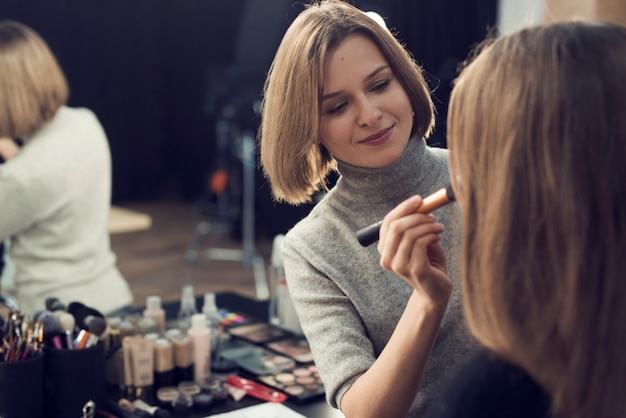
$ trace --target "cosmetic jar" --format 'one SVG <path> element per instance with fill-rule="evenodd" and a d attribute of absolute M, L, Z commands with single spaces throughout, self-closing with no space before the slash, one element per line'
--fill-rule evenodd
<path fill-rule="evenodd" d="M 178 393 L 174 398 L 171 403 L 171 407 L 172 411 L 175 416 L 183 417 L 191 415 L 193 404 L 193 400 L 191 396 Z"/>
<path fill-rule="evenodd" d="M 207 410 L 211 407 L 213 403 L 213 399 L 212 395 L 208 392 L 199 392 L 192 396 L 193 401 L 194 409 L 198 411 L 203 411 Z"/>
<path fill-rule="evenodd" d="M 179 383 L 177 388 L 178 388 L 179 393 L 190 396 L 200 393 L 200 386 L 198 383 L 191 381 L 184 381 Z"/>
<path fill-rule="evenodd" d="M 178 394 L 178 389 L 174 386 L 165 386 L 157 389 L 157 400 L 158 406 L 164 408 L 168 408 L 168 409 L 172 407 L 172 402 Z"/>

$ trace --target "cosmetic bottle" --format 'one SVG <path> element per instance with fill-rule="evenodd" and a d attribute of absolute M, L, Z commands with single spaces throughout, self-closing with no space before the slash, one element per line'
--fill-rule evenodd
<path fill-rule="evenodd" d="M 171 329 L 166 332 L 167 337 L 171 342 L 173 347 L 174 361 L 174 383 L 177 384 L 182 381 L 192 380 L 193 376 L 193 349 L 190 337 L 186 335 L 179 329 Z"/>
<path fill-rule="evenodd" d="M 157 390 L 162 387 L 167 386 L 172 386 L 174 383 L 174 362 L 173 345 L 167 338 L 158 338 L 155 342 L 154 349 L 155 347 L 154 364 L 154 386 Z"/>
<path fill-rule="evenodd" d="M 234 362 L 220 356 L 222 344 L 230 338 L 230 335 L 222 331 L 221 317 L 218 308 L 216 304 L 215 293 L 204 293 L 204 302 L 202 312 L 205 316 L 211 333 L 211 370 L 220 373 L 227 373 L 232 372 L 237 369 L 237 364 Z"/>
<path fill-rule="evenodd" d="M 178 326 L 181 330 L 185 331 L 190 328 L 191 324 L 191 318 L 193 315 L 198 313 L 193 286 L 191 285 L 185 285 L 182 289 L 180 308 L 178 316 Z"/>
<path fill-rule="evenodd" d="M 108 385 L 114 386 L 123 387 L 123 382 L 122 378 L 123 374 L 123 352 L 122 350 L 120 330 L 121 318 L 117 317 L 107 318 L 107 323 L 110 330 L 108 337 L 104 342 L 105 366 L 105 378 Z"/>
<path fill-rule="evenodd" d="M 136 397 L 136 390 L 133 375 L 132 352 L 132 348 L 137 339 L 142 337 L 134 334 L 133 336 L 125 336 L 122 340 L 123 364 L 123 379 L 122 379 L 125 397 L 133 399 Z"/>
<path fill-rule="evenodd" d="M 137 320 L 136 327 L 138 333 L 144 336 L 148 334 L 154 333 L 158 334 L 158 324 L 156 320 L 150 317 L 142 317 Z"/>
<path fill-rule="evenodd" d="M 121 318 L 117 317 L 107 317 L 106 319 L 108 331 L 106 338 L 103 340 L 105 355 L 109 353 L 113 347 L 121 345 L 120 330 Z"/>
<path fill-rule="evenodd" d="M 140 337 L 132 340 L 131 351 L 131 357 L 132 377 L 135 389 L 135 397 L 150 403 L 154 401 L 154 357 L 155 351 L 154 349 L 155 341 L 153 340 Z"/>
<path fill-rule="evenodd" d="M 287 285 L 281 248 L 284 235 L 280 234 L 275 236 L 272 247 L 270 274 L 270 280 L 272 291 L 269 306 L 269 322 L 274 325 L 278 326 L 301 336 L 302 331 Z"/>
<path fill-rule="evenodd" d="M 132 336 L 137 334 L 137 329 L 135 324 L 128 320 L 122 320 L 119 324 L 120 335 L 120 339 L 122 339 L 127 336 Z"/>
<path fill-rule="evenodd" d="M 154 296 L 148 296 L 146 300 L 146 308 L 143 312 L 143 316 L 151 318 L 155 320 L 157 325 L 157 331 L 160 335 L 164 335 L 165 331 L 165 312 L 163 308 L 162 309 L 161 297 L 153 295 Z"/>
<path fill-rule="evenodd" d="M 187 332 L 192 342 L 194 365 L 194 380 L 197 382 L 204 381 L 210 374 L 211 337 L 211 333 L 204 314 L 194 314 L 191 319 L 191 326 Z"/>
<path fill-rule="evenodd" d="M 215 352 L 216 346 L 220 337 L 220 318 L 218 310 L 215 299 L 215 293 L 205 293 L 202 311 L 206 318 L 208 326 L 211 332 L 211 350 L 213 354 Z"/>

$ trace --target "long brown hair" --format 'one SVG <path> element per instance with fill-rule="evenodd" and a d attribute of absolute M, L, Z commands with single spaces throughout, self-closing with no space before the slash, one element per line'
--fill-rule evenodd
<path fill-rule="evenodd" d="M 448 118 L 448 139 L 454 188 L 463 211 L 464 227 L 462 270 L 466 317 L 473 334 L 487 347 L 528 371 L 551 395 L 555 415 L 566 418 L 623 416 L 626 404 L 626 204 L 626 28 L 610 24 L 577 21 L 530 27 L 488 43 L 460 74 L 453 89 Z"/>
<path fill-rule="evenodd" d="M 1 20 L 0 25 L 0 92 L 0 137 L 20 138 L 25 139 L 31 134 L 52 118 L 60 107 L 66 104 L 69 93 L 66 79 L 56 59 L 46 43 L 33 29 L 19 22 L 11 20 Z"/>
<path fill-rule="evenodd" d="M 413 133 L 420 136 L 427 136 L 431 131 L 434 121 L 433 106 L 428 88 L 421 69 L 392 33 L 362 11 L 347 3 L 336 0 L 324 0 L 309 5 L 298 15 L 285 34 L 276 54 L 265 83 L 263 109 L 260 136 L 261 162 L 266 176 L 270 182 L 274 196 L 277 200 L 297 204 L 310 201 L 311 195 L 325 185 L 325 177 L 335 166 L 335 161 L 328 151 L 319 143 L 319 129 L 321 102 L 323 87 L 323 66 L 327 51 L 337 46 L 351 33 L 358 32 L 366 35 L 377 45 L 409 97 L 415 114 Z"/>

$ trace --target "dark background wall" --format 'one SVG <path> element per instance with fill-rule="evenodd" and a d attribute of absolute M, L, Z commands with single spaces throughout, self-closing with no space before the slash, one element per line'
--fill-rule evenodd
<path fill-rule="evenodd" d="M 214 117 L 207 109 L 207 90 L 230 73 L 208 70 L 218 68 L 233 70 L 228 64 L 237 60 L 237 35 L 244 12 L 245 0 L 0 0 L 0 17 L 22 21 L 35 29 L 46 39 L 67 75 L 71 90 L 70 105 L 89 107 L 98 115 L 109 137 L 113 160 L 113 202 L 143 199 L 157 199 L 166 195 L 188 200 L 200 199 L 207 186 L 207 176 L 212 169 L 216 150 Z M 497 0 L 353 0 L 354 4 L 365 10 L 376 10 L 386 18 L 387 23 L 427 71 L 437 106 L 437 128 L 430 144 L 445 147 L 445 115 L 450 84 L 458 63 L 495 22 Z M 284 30 L 300 9 L 292 0 L 265 0 L 268 8 L 275 2 L 281 10 L 278 20 L 264 24 L 261 12 L 243 27 L 262 43 L 263 38 L 273 46 L 250 50 L 245 54 L 249 61 L 275 48 Z M 261 207 L 271 205 L 267 186 L 260 178 L 257 196 Z"/>

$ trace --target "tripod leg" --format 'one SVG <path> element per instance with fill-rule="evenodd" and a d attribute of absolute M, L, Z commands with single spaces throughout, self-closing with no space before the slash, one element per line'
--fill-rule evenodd
<path fill-rule="evenodd" d="M 205 238 L 210 235 L 211 231 L 211 224 L 207 221 L 203 221 L 197 225 L 195 229 L 193 238 L 188 247 L 185 254 L 185 261 L 189 264 L 196 264 L 199 259 L 199 249 L 202 242 Z"/>
<path fill-rule="evenodd" d="M 266 272 L 266 268 L 264 260 L 262 256 L 256 255 L 253 260 L 253 268 L 255 284 L 256 294 L 258 300 L 268 300 L 270 296 Z"/>
<path fill-rule="evenodd" d="M 242 134 L 243 160 L 243 188 L 244 192 L 243 199 L 243 237 L 244 263 L 253 268 L 257 298 L 260 300 L 265 300 L 269 298 L 269 289 L 266 275 L 264 259 L 257 253 L 255 245 L 255 145 L 254 134 L 250 131 L 244 131 Z"/>

